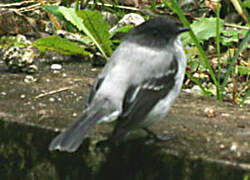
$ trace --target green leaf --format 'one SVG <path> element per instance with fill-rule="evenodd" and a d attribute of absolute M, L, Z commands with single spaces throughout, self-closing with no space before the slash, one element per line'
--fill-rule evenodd
<path fill-rule="evenodd" d="M 123 26 L 115 30 L 111 33 L 112 37 L 118 33 L 127 33 L 134 27 L 131 25 L 125 25 L 127 26 Z"/>
<path fill-rule="evenodd" d="M 221 33 L 223 33 L 222 40 L 222 44 L 225 46 L 232 45 L 233 42 L 238 42 L 239 40 L 238 31 L 232 30 L 225 30 Z"/>
<path fill-rule="evenodd" d="M 38 48 L 41 52 L 44 52 L 48 50 L 55 51 L 61 54 L 66 55 L 78 55 L 87 56 L 92 54 L 86 51 L 76 43 L 66 39 L 64 39 L 58 36 L 51 36 L 49 37 L 39 39 L 33 43 L 34 46 Z"/>
<path fill-rule="evenodd" d="M 242 75 L 250 75 L 250 68 L 246 66 L 236 66 L 236 73 Z"/>
<path fill-rule="evenodd" d="M 216 37 L 216 18 L 210 17 L 212 18 L 206 18 L 204 17 L 197 21 L 194 21 L 191 25 L 191 27 L 194 33 L 201 43 L 202 43 L 205 41 L 210 39 L 211 38 Z M 182 36 L 183 43 L 186 44 L 191 44 L 193 45 L 191 38 L 187 33 L 184 33 Z M 218 29 L 223 29 L 223 25 L 224 21 L 222 20 L 220 20 L 220 28 Z"/>
<path fill-rule="evenodd" d="M 222 32 L 223 36 L 221 36 L 222 44 L 225 46 L 229 46 L 231 45 L 232 47 L 233 43 L 238 43 L 241 35 L 246 35 L 247 31 L 248 30 L 240 30 L 236 31 L 231 29 L 232 30 L 223 30 Z"/>
<path fill-rule="evenodd" d="M 75 26 L 76 26 L 78 30 L 84 32 L 94 43 L 101 52 L 106 58 L 112 54 L 112 50 L 111 47 L 112 43 L 110 39 L 111 36 L 109 32 L 108 33 L 109 28 L 109 24 L 105 21 L 103 16 L 100 12 L 96 11 L 92 11 L 86 10 L 77 11 L 76 12 L 74 8 L 68 8 L 61 6 L 55 6 L 51 5 L 53 6 L 44 6 L 44 8 L 56 16 L 69 22 Z"/>
<path fill-rule="evenodd" d="M 62 6 L 50 5 L 43 5 L 42 8 L 46 10 L 56 16 L 62 20 L 66 20 L 65 19 L 62 13 L 61 12 L 61 11 L 63 7 Z"/>
<path fill-rule="evenodd" d="M 241 4 L 246 8 L 250 8 L 250 0 L 246 0 Z"/>
<path fill-rule="evenodd" d="M 74 8 L 69 8 L 62 6 L 49 5 L 45 5 L 44 8 L 45 9 L 54 15 L 58 17 L 63 20 L 66 20 L 78 28 L 78 30 L 83 31 L 83 27 L 82 29 L 83 24 L 82 19 L 78 17 Z"/>
<path fill-rule="evenodd" d="M 105 21 L 103 16 L 100 12 L 96 11 L 82 10 L 81 11 L 77 11 L 77 15 L 83 20 L 83 24 L 81 26 L 81 30 L 83 30 L 85 34 L 91 38 L 95 44 L 105 57 L 109 56 L 112 54 L 112 50 L 111 47 L 112 43 L 110 39 L 111 36 L 109 32 L 108 33 L 109 28 L 109 24 Z"/>

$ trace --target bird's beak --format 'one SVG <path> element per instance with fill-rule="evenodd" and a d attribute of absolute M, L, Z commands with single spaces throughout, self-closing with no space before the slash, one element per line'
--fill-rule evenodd
<path fill-rule="evenodd" d="M 179 27 L 178 30 L 178 34 L 189 31 L 191 29 L 188 27 Z"/>

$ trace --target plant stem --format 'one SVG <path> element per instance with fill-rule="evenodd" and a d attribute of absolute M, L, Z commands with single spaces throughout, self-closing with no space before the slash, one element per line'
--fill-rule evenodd
<path fill-rule="evenodd" d="M 216 88 L 217 94 L 217 99 L 219 100 L 223 100 L 222 92 L 220 88 L 221 71 L 221 61 L 220 44 L 220 3 L 218 2 L 217 6 L 217 10 L 216 27 L 216 41 L 217 51 L 218 67 L 218 74 L 217 76 L 218 88 Z"/>

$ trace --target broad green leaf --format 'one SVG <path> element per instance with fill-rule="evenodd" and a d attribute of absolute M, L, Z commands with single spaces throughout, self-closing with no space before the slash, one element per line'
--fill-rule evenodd
<path fill-rule="evenodd" d="M 85 34 L 91 38 L 98 48 L 102 53 L 105 57 L 109 56 L 112 54 L 112 50 L 111 47 L 112 43 L 110 39 L 111 36 L 109 32 L 108 33 L 109 28 L 109 24 L 105 21 L 103 16 L 100 12 L 96 11 L 82 10 L 81 11 L 77 11 L 77 15 L 83 20 L 83 23 L 81 27 Z"/>
<path fill-rule="evenodd" d="M 56 16 L 62 18 L 62 17 L 72 24 L 77 27 L 78 30 L 84 32 L 94 43 L 101 52 L 106 58 L 112 54 L 112 50 L 111 47 L 112 43 L 110 39 L 111 36 L 109 32 L 108 33 L 109 28 L 109 24 L 105 21 L 103 16 L 100 12 L 96 11 L 92 11 L 86 10 L 77 11 L 76 12 L 74 8 L 68 8 L 61 6 L 44 6 L 44 8 Z"/>
<path fill-rule="evenodd" d="M 206 18 L 204 17 L 197 21 L 194 21 L 191 25 L 191 27 L 194 33 L 201 43 L 202 43 L 207 40 L 211 38 L 216 37 L 216 18 Z M 186 33 L 185 32 L 182 36 L 182 40 L 184 44 L 193 44 L 190 36 Z M 223 29 L 223 25 L 224 21 L 222 19 L 220 22 L 220 28 L 218 29 Z"/>
<path fill-rule="evenodd" d="M 39 39 L 33 43 L 34 46 L 38 48 L 41 52 L 44 52 L 48 50 L 55 51 L 65 55 L 79 55 L 86 56 L 90 55 L 90 53 L 86 51 L 76 43 L 66 39 L 64 39 L 58 36 L 52 36 L 48 37 Z"/>
<path fill-rule="evenodd" d="M 48 5 L 44 5 L 46 6 L 43 6 L 46 10 L 53 14 L 61 19 L 66 20 L 78 28 L 78 30 L 83 31 L 82 25 L 83 25 L 82 19 L 78 17 L 76 13 L 74 8 L 69 8 L 62 6 Z"/>

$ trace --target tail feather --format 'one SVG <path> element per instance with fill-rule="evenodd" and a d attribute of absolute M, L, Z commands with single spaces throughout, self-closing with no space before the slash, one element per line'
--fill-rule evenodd
<path fill-rule="evenodd" d="M 78 117 L 72 124 L 68 129 L 61 133 L 55 138 L 52 141 L 49 147 L 49 150 L 53 151 L 54 150 L 65 151 L 72 152 L 76 151 L 81 144 L 84 139 L 87 135 L 88 133 L 98 122 L 100 120 L 107 115 L 107 111 L 103 109 L 101 104 L 100 103 L 99 107 L 95 107 L 89 108 L 79 116 Z"/>

